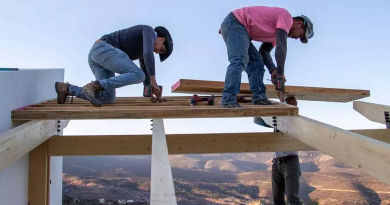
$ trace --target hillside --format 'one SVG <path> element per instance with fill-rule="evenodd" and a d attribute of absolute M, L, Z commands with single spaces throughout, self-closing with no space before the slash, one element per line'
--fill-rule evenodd
<path fill-rule="evenodd" d="M 221 204 L 272 204 L 271 198 L 272 194 L 271 187 L 271 165 L 272 153 L 248 153 L 246 154 L 219 154 L 197 155 L 175 155 L 170 157 L 178 204 L 208 204 L 212 205 Z M 132 200 L 138 202 L 149 202 L 151 156 L 111 156 L 109 157 L 64 157 L 64 183 L 63 188 L 65 197 L 88 199 L 98 199 L 103 198 L 116 201 L 120 199 Z M 390 187 L 330 157 L 319 152 L 299 152 L 302 172 L 300 191 L 299 195 L 306 203 L 312 199 L 317 199 L 323 204 L 385 204 L 390 203 Z"/>

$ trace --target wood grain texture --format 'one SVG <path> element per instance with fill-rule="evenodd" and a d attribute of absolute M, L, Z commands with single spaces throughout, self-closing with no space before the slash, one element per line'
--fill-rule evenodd
<path fill-rule="evenodd" d="M 274 105 L 271 106 L 247 106 L 242 109 L 222 109 L 216 106 L 148 106 L 126 107 L 103 107 L 97 108 L 93 107 L 56 107 L 44 108 L 40 107 L 36 108 L 32 107 L 20 110 L 14 110 L 12 113 L 12 120 L 26 120 L 49 119 L 128 119 L 140 119 L 163 118 L 208 118 L 231 117 L 242 117 L 265 116 L 294 116 L 298 114 L 298 107 Z"/>
<path fill-rule="evenodd" d="M 353 109 L 355 110 L 365 117 L 371 121 L 383 124 L 385 124 L 385 118 L 384 113 L 385 111 L 390 112 L 390 106 L 386 105 L 382 105 L 373 103 L 363 102 L 358 101 L 354 101 L 353 104 Z"/>
<path fill-rule="evenodd" d="M 333 157 L 341 162 L 349 165 L 389 185 L 390 185 L 390 144 L 382 141 L 378 140 L 353 132 L 345 130 L 302 116 L 296 117 L 277 117 L 278 129 L 283 132 L 320 151 Z M 272 118 L 264 118 L 268 125 L 272 122 Z"/>
<path fill-rule="evenodd" d="M 316 101 L 339 102 L 349 102 L 355 100 L 364 98 L 370 96 L 370 91 L 366 90 L 347 89 L 331 88 L 314 87 L 294 86 L 290 86 L 286 85 L 285 87 L 286 91 L 283 97 L 294 97 L 298 100 Z M 203 94 L 214 94 L 221 95 L 224 86 L 224 82 L 220 81 L 208 81 L 198 80 L 180 79 L 172 88 L 173 93 Z M 278 99 L 277 94 L 275 90 L 274 85 L 266 84 L 266 93 L 269 98 L 273 98 Z M 252 94 L 249 88 L 249 83 L 241 83 L 241 87 L 240 94 Z"/>
<path fill-rule="evenodd" d="M 168 145 L 169 154 L 196 154 L 219 153 L 235 153 L 258 152 L 293 151 L 305 151 L 314 149 L 299 141 L 282 133 L 268 132 L 262 133 L 239 133 L 201 134 L 175 134 L 166 136 Z M 151 155 L 152 135 L 103 135 L 101 136 L 55 136 L 49 139 L 49 156 L 72 156 L 115 155 Z"/>
<path fill-rule="evenodd" d="M 49 177 L 49 158 L 47 152 L 48 143 L 44 142 L 36 148 L 30 152 L 29 157 L 29 168 L 28 191 L 28 197 L 29 205 L 49 205 L 49 181 L 48 183 Z"/>
<path fill-rule="evenodd" d="M 153 119 L 152 147 L 152 154 L 151 177 L 151 187 L 150 200 L 151 204 L 156 205 L 177 205 L 174 186 L 171 167 L 170 165 L 169 156 L 163 121 L 163 119 Z"/>
<path fill-rule="evenodd" d="M 54 135 L 57 135 L 58 124 L 58 120 L 44 120 L 42 121 L 31 121 L 23 124 L 19 126 L 0 134 L 0 171 L 29 152 Z"/>

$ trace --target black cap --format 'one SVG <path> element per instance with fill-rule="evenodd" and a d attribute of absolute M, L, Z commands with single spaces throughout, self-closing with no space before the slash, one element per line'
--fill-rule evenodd
<path fill-rule="evenodd" d="M 165 39 L 164 44 L 166 48 L 166 52 L 163 54 L 159 54 L 160 56 L 160 61 L 162 62 L 170 56 L 172 52 L 173 48 L 173 42 L 171 36 L 169 32 L 166 28 L 161 26 L 157 26 L 154 30 L 157 34 L 158 37 L 165 37 L 166 41 Z"/>

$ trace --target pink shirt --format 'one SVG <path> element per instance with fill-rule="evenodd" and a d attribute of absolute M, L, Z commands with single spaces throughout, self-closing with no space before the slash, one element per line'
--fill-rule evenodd
<path fill-rule="evenodd" d="M 240 22 L 245 26 L 247 31 L 252 39 L 253 40 L 261 42 L 267 42 L 272 43 L 275 47 L 276 43 L 276 29 L 279 28 L 284 30 L 288 33 L 293 23 L 293 19 L 290 13 L 285 9 L 276 7 L 256 6 L 246 7 L 238 9 L 233 11 L 233 13 Z"/>

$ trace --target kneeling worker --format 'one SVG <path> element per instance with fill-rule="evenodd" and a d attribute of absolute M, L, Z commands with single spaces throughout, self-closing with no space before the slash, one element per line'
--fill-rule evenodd
<path fill-rule="evenodd" d="M 296 151 L 290 151 L 288 152 L 275 152 L 274 155 L 272 167 L 272 188 L 274 204 L 277 205 L 285 205 L 285 194 L 287 199 L 287 200 L 290 205 L 302 205 L 298 196 L 299 190 L 299 180 L 301 175 L 301 171 L 300 166 L 298 154 Z M 255 117 L 254 119 L 254 123 L 265 127 L 272 127 L 267 125 L 261 117 Z M 294 97 L 286 98 L 285 103 L 292 105 L 297 106 L 297 102 Z"/>
<path fill-rule="evenodd" d="M 161 26 L 154 28 L 147 25 L 137 25 L 104 35 L 93 44 L 88 56 L 88 62 L 92 72 L 97 80 L 88 83 L 83 87 L 60 82 L 55 82 L 55 89 L 57 93 L 57 104 L 65 104 L 68 96 L 75 96 L 90 101 L 93 105 L 98 107 L 102 104 L 109 104 L 114 103 L 116 96 L 116 90 L 114 89 L 129 85 L 143 83 L 144 85 L 153 86 L 153 94 L 158 95 L 160 91 L 155 75 L 155 60 L 153 52 L 159 54 L 161 63 L 171 55 L 173 48 L 173 44 L 171 36 L 167 29 Z M 132 61 L 138 59 L 140 64 L 141 69 Z M 116 72 L 120 75 L 115 76 Z"/>

